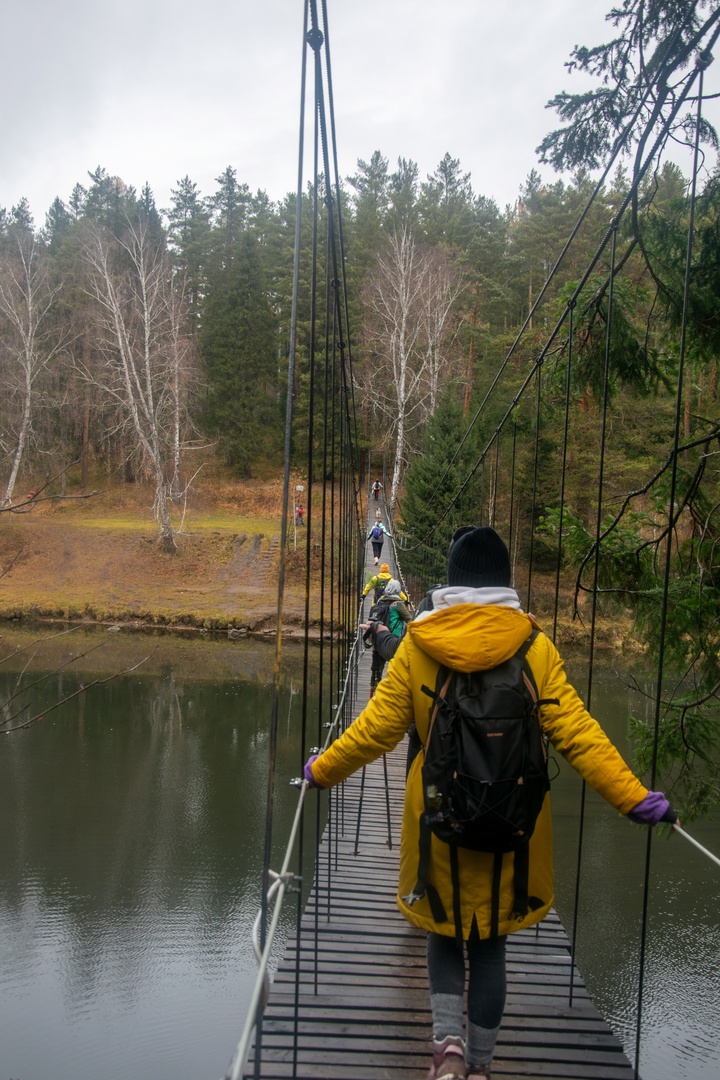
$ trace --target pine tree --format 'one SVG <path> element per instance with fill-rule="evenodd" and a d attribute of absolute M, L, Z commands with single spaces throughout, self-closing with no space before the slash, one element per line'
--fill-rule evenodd
<path fill-rule="evenodd" d="M 166 244 L 166 236 L 159 211 L 156 206 L 154 194 L 147 182 L 142 188 L 140 197 L 137 201 L 137 210 L 141 220 L 147 228 L 153 240 L 164 248 Z"/>
<path fill-rule="evenodd" d="M 376 150 L 368 164 L 360 158 L 357 163 L 357 173 L 347 180 L 356 193 L 350 201 L 354 212 L 353 225 L 354 242 L 352 246 L 353 261 L 359 263 L 361 270 L 357 277 L 362 278 L 364 272 L 372 263 L 377 251 L 383 242 L 385 223 L 390 204 L 388 166 L 388 161 Z"/>
<path fill-rule="evenodd" d="M 46 215 L 45 224 L 43 231 L 43 236 L 51 252 L 55 252 L 72 228 L 73 216 L 67 209 L 61 199 L 57 197 L 53 202 Z"/>
<path fill-rule="evenodd" d="M 234 248 L 247 224 L 247 219 L 251 198 L 247 184 L 238 184 L 236 171 L 229 165 L 216 181 L 219 186 L 217 192 L 206 201 L 210 211 L 215 235 L 213 243 L 215 258 L 225 262 L 229 265 L 233 257 Z"/>
<path fill-rule="evenodd" d="M 414 161 L 400 157 L 397 163 L 397 169 L 390 177 L 390 194 L 391 208 L 388 215 L 388 228 L 398 231 L 405 228 L 415 232 L 418 224 L 418 178 L 419 170 L 417 165 Z"/>
<path fill-rule="evenodd" d="M 547 135 L 538 148 L 541 159 L 559 171 L 574 169 L 581 165 L 594 169 L 608 160 L 616 141 L 632 116 L 637 119 L 625 145 L 643 147 L 646 140 L 644 129 L 658 132 L 662 123 L 669 122 L 664 141 L 675 138 L 691 143 L 695 126 L 694 114 L 686 107 L 674 112 L 685 85 L 696 77 L 698 69 L 691 61 L 702 51 L 708 53 L 716 44 L 718 31 L 718 0 L 700 4 L 695 0 L 647 0 L 642 4 L 624 0 L 606 18 L 617 31 L 609 42 L 591 47 L 576 45 L 566 66 L 571 73 L 576 70 L 597 81 L 596 87 L 576 93 L 561 92 L 548 103 L 558 114 L 564 125 Z M 711 125 L 703 121 L 702 138 L 717 147 L 717 136 Z"/>
<path fill-rule="evenodd" d="M 446 154 L 435 171 L 421 187 L 420 208 L 421 227 L 427 241 L 433 245 L 441 242 L 457 250 L 465 248 L 472 231 L 473 209 L 473 196 L 469 174 L 462 173 L 459 161 Z"/>
<path fill-rule="evenodd" d="M 203 312 L 200 340 L 208 384 L 205 417 L 209 429 L 220 437 L 230 464 L 239 468 L 245 477 L 250 477 L 253 463 L 276 449 L 277 422 L 276 335 L 275 321 L 268 299 L 258 241 L 250 231 L 244 230 L 230 252 L 226 247 L 226 235 L 220 237 L 222 257 L 214 262 Z"/>
<path fill-rule="evenodd" d="M 436 410 L 425 427 L 421 450 L 408 467 L 405 478 L 405 494 L 400 507 L 404 532 L 408 537 L 408 546 L 403 557 L 403 563 L 413 575 L 424 582 L 441 582 L 445 580 L 447 548 L 454 529 L 467 521 L 456 521 L 453 513 L 438 522 L 438 517 L 451 502 L 466 477 L 475 446 L 474 439 L 468 439 L 457 456 L 465 431 L 459 388 L 452 383 L 447 385 L 438 402 Z"/>
<path fill-rule="evenodd" d="M 185 278 L 192 334 L 197 332 L 199 322 L 201 302 L 204 290 L 207 260 L 210 248 L 210 212 L 201 197 L 196 184 L 186 175 L 171 192 L 173 205 L 164 212 L 168 220 L 168 241 L 174 266 Z"/>
<path fill-rule="evenodd" d="M 10 227 L 23 233 L 32 234 L 34 230 L 34 220 L 30 209 L 29 202 L 26 197 L 22 197 L 17 205 L 13 206 L 10 211 L 9 222 Z"/>

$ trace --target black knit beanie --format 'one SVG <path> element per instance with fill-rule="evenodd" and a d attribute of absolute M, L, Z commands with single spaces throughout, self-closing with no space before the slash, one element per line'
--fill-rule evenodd
<path fill-rule="evenodd" d="M 487 587 L 509 587 L 511 578 L 510 559 L 507 547 L 502 539 L 492 527 L 477 527 L 464 532 L 451 545 L 448 555 L 447 580 L 449 586 Z"/>

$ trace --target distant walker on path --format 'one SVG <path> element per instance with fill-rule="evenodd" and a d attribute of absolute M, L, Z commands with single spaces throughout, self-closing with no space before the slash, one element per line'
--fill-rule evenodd
<path fill-rule="evenodd" d="M 382 549 L 385 535 L 392 539 L 391 535 L 380 520 L 376 520 L 369 532 L 366 539 L 372 541 L 372 545 L 374 558 L 374 565 L 378 564 L 382 553 Z"/>

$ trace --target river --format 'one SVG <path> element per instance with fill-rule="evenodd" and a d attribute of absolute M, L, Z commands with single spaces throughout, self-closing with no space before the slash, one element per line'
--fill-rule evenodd
<path fill-rule="evenodd" d="M 271 643 L 121 632 L 83 631 L 41 643 L 0 669 L 0 703 L 10 698 L 27 657 L 26 686 L 46 670 L 53 673 L 15 702 L 41 711 L 82 682 L 88 689 L 25 731 L 15 731 L 0 741 L 0 1076 L 20 1080 L 145 1080 L 220 1080 L 241 1032 L 256 967 L 249 938 L 258 903 L 264 838 L 273 650 Z M 720 1042 L 720 945 L 717 914 L 720 871 L 680 837 L 653 840 L 641 1059 L 643 1080 L 702 1080 L 716 1076 Z M 581 878 L 577 962 L 597 1003 L 633 1055 L 645 830 L 633 827 L 589 791 Z M 302 648 L 292 641 L 286 645 L 279 717 L 273 867 L 277 869 L 298 798 L 288 780 L 300 770 Z M 580 783 L 563 762 L 553 788 L 558 909 L 569 931 L 572 923 Z M 623 747 L 623 718 L 637 705 L 609 664 L 595 674 L 593 695 L 596 714 L 614 718 L 610 735 Z M 692 834 L 717 853 L 720 830 L 710 822 L 692 825 Z M 0 656 L 28 637 L 6 631 Z M 309 686 L 309 716 L 315 717 L 317 686 Z M 294 919 L 289 904 L 280 927 L 284 935 Z M 136 672 L 116 674 L 142 660 Z M 573 674 L 582 693 L 582 670 Z"/>

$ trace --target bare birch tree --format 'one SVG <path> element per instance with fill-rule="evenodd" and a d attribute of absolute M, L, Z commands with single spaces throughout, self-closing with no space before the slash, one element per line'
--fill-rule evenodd
<path fill-rule="evenodd" d="M 371 280 L 367 296 L 367 343 L 369 348 L 364 390 L 375 413 L 386 422 L 388 433 L 395 436 L 395 451 L 389 500 L 390 511 L 394 510 L 404 465 L 408 428 L 414 424 L 421 405 L 420 390 L 427 356 L 422 346 L 421 298 L 427 274 L 426 266 L 409 229 L 404 228 L 390 236 L 387 249 L 378 254 L 375 273 Z"/>
<path fill-rule="evenodd" d="M 90 272 L 90 291 L 96 303 L 100 347 L 105 365 L 97 380 L 108 396 L 120 405 L 122 427 L 130 426 L 155 485 L 153 512 L 160 526 L 160 538 L 164 551 L 176 550 L 169 503 L 179 492 L 182 445 L 182 420 L 184 387 L 183 368 L 187 362 L 189 345 L 184 336 L 184 294 L 173 277 L 169 261 L 144 225 L 129 225 L 121 239 L 95 228 L 90 232 L 84 249 Z"/>
<path fill-rule="evenodd" d="M 49 318 L 57 290 L 51 287 L 43 253 L 30 233 L 22 233 L 9 249 L 0 269 L 0 318 L 4 324 L 0 338 L 0 353 L 2 360 L 4 407 L 2 425 L 2 443 L 10 458 L 10 471 L 0 506 L 8 506 L 12 501 L 20 467 L 32 433 L 32 421 L 39 379 L 63 344 Z"/>
<path fill-rule="evenodd" d="M 453 318 L 455 303 L 462 290 L 462 281 L 446 251 L 437 247 L 426 254 L 427 271 L 422 300 L 422 313 L 426 358 L 425 370 L 428 390 L 428 412 L 431 416 L 435 413 L 441 381 L 446 384 L 448 379 L 456 374 L 454 362 L 448 350 L 459 329 L 459 320 Z"/>
<path fill-rule="evenodd" d="M 377 418 L 384 423 L 389 436 L 394 438 L 394 458 L 389 499 L 390 510 L 394 510 L 407 458 L 409 436 L 435 407 L 441 375 L 446 375 L 442 346 L 450 332 L 452 307 L 460 289 L 449 260 L 437 250 L 420 251 L 410 230 L 406 227 L 390 236 L 387 249 L 378 254 L 375 271 L 366 293 L 366 339 L 368 350 L 362 389 Z"/>

